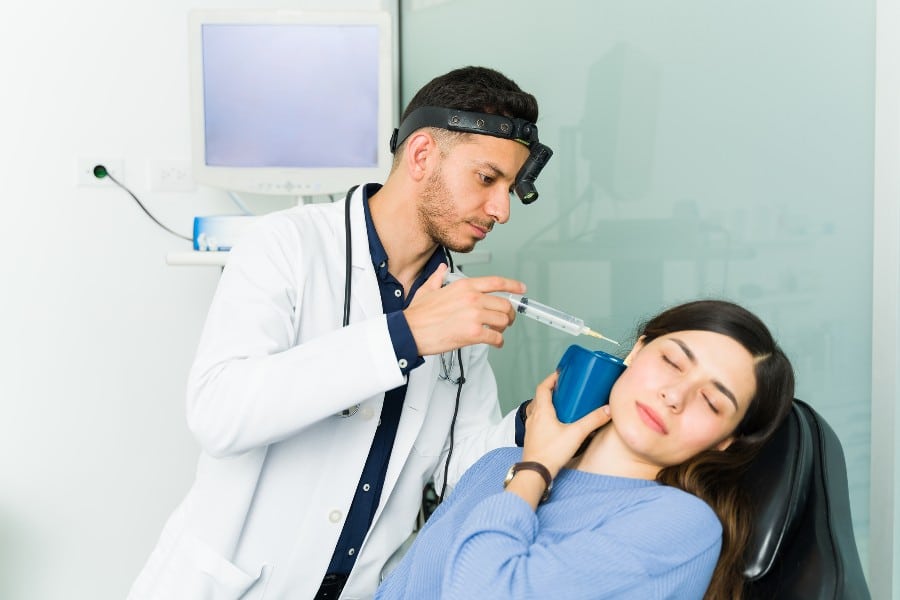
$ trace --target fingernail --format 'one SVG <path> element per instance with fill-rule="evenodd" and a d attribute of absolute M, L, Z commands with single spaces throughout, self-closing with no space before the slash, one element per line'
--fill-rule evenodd
<path fill-rule="evenodd" d="M 610 415 L 610 409 L 609 405 L 604 405 L 602 408 L 603 412 L 604 412 L 608 415 Z"/>

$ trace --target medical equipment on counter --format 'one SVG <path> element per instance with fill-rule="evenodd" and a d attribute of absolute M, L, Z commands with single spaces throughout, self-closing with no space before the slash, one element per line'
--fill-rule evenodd
<path fill-rule="evenodd" d="M 525 296 L 503 292 L 494 292 L 493 295 L 507 299 L 518 313 L 569 334 L 575 336 L 585 334 L 619 345 L 619 343 L 591 329 L 585 325 L 583 320 L 533 300 Z M 464 279 L 459 273 L 446 272 L 443 283 L 447 284 L 457 280 Z"/>
<path fill-rule="evenodd" d="M 229 251 L 243 232 L 244 228 L 260 217 L 245 215 L 214 215 L 212 216 L 198 216 L 194 218 L 193 229 L 193 250 L 198 251 Z"/>

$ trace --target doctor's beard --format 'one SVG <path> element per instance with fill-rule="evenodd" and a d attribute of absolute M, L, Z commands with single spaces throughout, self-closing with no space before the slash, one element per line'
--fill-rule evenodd
<path fill-rule="evenodd" d="M 475 239 L 459 240 L 452 237 L 453 227 L 467 222 L 459 217 L 453 200 L 445 182 L 439 166 L 431 175 L 427 181 L 419 202 L 418 211 L 419 220 L 425 232 L 436 244 L 441 245 L 454 252 L 465 253 L 472 251 L 479 240 Z M 483 229 L 490 231 L 493 226 L 493 221 L 486 223 L 474 222 Z"/>

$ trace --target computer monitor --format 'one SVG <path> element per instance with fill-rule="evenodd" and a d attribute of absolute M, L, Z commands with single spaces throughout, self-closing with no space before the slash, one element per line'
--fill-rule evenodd
<path fill-rule="evenodd" d="M 193 178 L 199 183 L 237 192 L 300 196 L 338 193 L 357 183 L 383 180 L 390 168 L 389 140 L 397 117 L 390 16 L 384 11 L 196 10 L 190 12 L 192 159 Z"/>

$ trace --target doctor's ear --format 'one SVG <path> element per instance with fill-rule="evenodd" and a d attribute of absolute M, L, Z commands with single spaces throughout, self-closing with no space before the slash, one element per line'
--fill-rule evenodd
<path fill-rule="evenodd" d="M 633 358 L 643 347 L 646 336 L 642 334 L 638 339 L 633 347 L 629 353 L 623 361 L 626 366 L 630 366 L 631 362 Z"/>
<path fill-rule="evenodd" d="M 404 159 L 406 162 L 407 169 L 415 181 L 423 181 L 428 177 L 430 163 L 434 163 L 434 156 L 439 156 L 440 154 L 437 142 L 427 129 L 420 129 L 412 134 L 406 142 Z"/>

